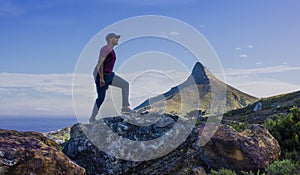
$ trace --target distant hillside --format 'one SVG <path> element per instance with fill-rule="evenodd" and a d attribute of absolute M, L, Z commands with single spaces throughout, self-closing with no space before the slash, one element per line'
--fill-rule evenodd
<path fill-rule="evenodd" d="M 53 140 L 57 143 L 58 143 L 58 145 L 62 147 L 65 143 L 66 141 L 70 139 L 70 131 L 71 127 L 69 125 L 68 127 L 54 131 L 53 131 L 43 134 L 47 137 Z"/>
<path fill-rule="evenodd" d="M 263 98 L 252 104 L 246 107 L 230 111 L 224 114 L 223 119 L 225 123 L 230 121 L 235 122 L 257 123 L 261 124 L 265 122 L 266 119 L 270 118 L 274 118 L 277 116 L 281 114 L 285 114 L 289 113 L 289 109 L 290 109 L 294 106 L 300 107 L 300 91 L 279 95 L 267 98 Z"/>
<path fill-rule="evenodd" d="M 181 105 L 189 112 L 195 110 L 207 111 L 210 109 L 212 100 L 211 101 L 212 96 L 217 94 L 211 94 L 212 84 L 218 93 L 221 93 L 216 95 L 224 95 L 220 92 L 226 88 L 226 111 L 241 108 L 253 103 L 258 100 L 256 97 L 251 96 L 236 89 L 226 84 L 219 80 L 210 73 L 201 63 L 197 62 L 194 67 L 191 74 L 187 80 L 181 84 L 175 87 L 171 88 L 168 92 L 146 100 L 134 109 L 146 108 L 150 106 L 156 110 L 161 110 L 161 108 L 166 108 L 164 112 L 169 113 L 180 113 Z M 181 96 L 184 96 L 185 99 L 189 99 L 188 103 L 181 104 L 182 101 Z M 196 100 L 200 99 L 200 106 L 196 106 L 192 104 L 198 104 Z M 196 94 L 195 89 L 195 83 L 199 91 Z M 198 96 L 198 99 L 194 98 Z M 217 90 L 220 89 L 220 91 Z"/>

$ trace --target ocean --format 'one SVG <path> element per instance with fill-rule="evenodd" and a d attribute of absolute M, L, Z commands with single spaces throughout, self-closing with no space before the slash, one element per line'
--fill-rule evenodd
<path fill-rule="evenodd" d="M 57 130 L 62 129 L 66 127 L 71 126 L 78 122 L 76 118 L 72 118 L 60 117 L 62 118 L 57 117 L 53 118 L 54 117 L 0 117 L 0 129 L 16 130 L 21 131 L 35 131 L 39 132 L 44 133 Z"/>

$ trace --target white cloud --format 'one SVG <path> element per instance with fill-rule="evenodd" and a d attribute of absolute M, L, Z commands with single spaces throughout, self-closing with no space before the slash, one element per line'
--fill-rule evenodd
<path fill-rule="evenodd" d="M 168 38 L 170 36 L 175 36 L 180 35 L 180 33 L 175 31 L 171 31 L 173 32 L 161 32 L 160 36 L 164 38 Z"/>
<path fill-rule="evenodd" d="M 253 45 L 249 45 L 248 48 L 252 49 L 254 46 Z"/>
<path fill-rule="evenodd" d="M 168 33 L 171 35 L 179 35 L 181 33 L 177 32 L 173 31 L 173 32 Z"/>
<path fill-rule="evenodd" d="M 10 115 L 20 116 L 70 116 L 74 115 L 72 103 L 71 99 L 72 89 L 72 74 L 44 74 L 40 75 L 36 74 L 22 74 L 0 73 L 0 103 L 1 103 L 0 107 L 1 115 L 4 116 L 12 116 Z"/>
<path fill-rule="evenodd" d="M 243 50 L 239 47 L 234 48 L 237 50 Z"/>
<path fill-rule="evenodd" d="M 261 65 L 263 63 L 259 62 L 254 63 L 257 65 Z"/>
<path fill-rule="evenodd" d="M 166 32 L 161 32 L 160 36 L 164 38 L 167 38 L 168 36 Z"/>
<path fill-rule="evenodd" d="M 253 76 L 242 76 L 238 77 L 226 76 L 226 83 L 231 85 L 236 88 L 244 92 L 257 97 L 268 97 L 281 94 L 288 93 L 300 90 L 300 82 L 299 84 L 295 84 L 283 81 L 273 79 L 269 78 L 265 78 Z"/>
<path fill-rule="evenodd" d="M 237 76 L 246 75 L 252 75 L 265 74 L 274 73 L 283 72 L 287 71 L 300 70 L 300 67 L 296 67 L 282 66 L 273 66 L 269 67 L 258 68 L 250 69 L 226 69 L 226 76 L 230 76 L 239 75 Z"/>
<path fill-rule="evenodd" d="M 226 79 L 226 83 L 231 85 L 242 91 L 257 97 L 266 97 L 295 91 L 300 90 L 300 82 L 295 79 L 294 82 L 288 82 L 288 81 L 270 78 L 264 74 L 270 74 L 281 72 L 283 75 L 290 76 L 289 71 L 300 71 L 300 67 L 276 66 L 269 67 L 250 69 L 224 69 Z"/>
<path fill-rule="evenodd" d="M 241 53 L 240 58 L 247 58 L 249 56 L 246 54 L 242 54 Z"/>
<path fill-rule="evenodd" d="M 95 86 L 91 75 L 87 74 L 77 74 L 74 81 L 73 92 L 74 96 L 72 96 L 72 88 L 73 74 L 22 74 L 0 73 L 0 106 L 1 116 L 28 116 L 32 117 L 51 116 L 69 116 L 74 117 L 73 97 L 77 116 L 81 118 L 88 118 L 92 109 L 96 96 Z M 299 90 L 300 83 L 296 81 L 292 83 L 277 79 L 265 78 L 263 74 L 270 74 L 278 72 L 299 71 L 300 67 L 275 66 L 270 67 L 251 69 L 225 69 L 226 82 L 239 89 L 245 92 L 258 97 L 265 97 Z M 130 74 L 123 74 L 122 77 L 130 82 L 130 100 L 132 107 L 136 106 L 148 98 L 166 92 L 172 87 L 182 83 L 190 74 L 174 71 L 166 71 L 164 72 L 149 72 L 145 73 L 137 72 Z M 115 100 L 120 101 L 121 92 L 117 89 L 109 88 L 113 93 L 118 95 Z M 109 99 L 109 93 L 106 98 Z"/>
<path fill-rule="evenodd" d="M 66 90 L 67 89 L 71 88 L 72 81 L 73 77 L 73 74 L 20 74 L 4 73 L 0 73 L 0 82 L 3 82 L 0 84 L 0 88 L 18 88 L 22 89 L 26 88 L 30 88 L 35 91 L 42 92 L 54 93 L 62 95 L 71 95 L 70 91 Z"/>
<path fill-rule="evenodd" d="M 0 73 L 0 106 L 1 116 L 28 116 L 32 117 L 49 116 L 74 116 L 73 99 L 77 117 L 87 119 L 89 116 L 93 106 L 96 96 L 95 84 L 91 75 L 87 74 L 77 74 L 74 79 L 74 85 L 72 90 L 73 74 L 24 74 Z M 175 71 L 166 71 L 164 74 L 152 72 L 143 74 L 139 73 L 120 75 L 130 82 L 130 100 L 133 107 L 150 97 L 163 93 L 170 89 L 171 87 L 181 83 L 186 79 L 188 75 Z M 117 94 L 116 99 L 120 101 L 121 92 L 115 91 L 116 89 L 112 92 Z M 109 93 L 106 98 L 109 99 Z M 138 77 L 135 75 L 141 75 Z"/>

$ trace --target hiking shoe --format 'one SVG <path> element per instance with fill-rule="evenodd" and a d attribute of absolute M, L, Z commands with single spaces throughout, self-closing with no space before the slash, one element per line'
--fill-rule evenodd
<path fill-rule="evenodd" d="M 137 112 L 133 110 L 128 107 L 123 107 L 121 110 L 122 115 L 123 114 L 135 113 Z"/>

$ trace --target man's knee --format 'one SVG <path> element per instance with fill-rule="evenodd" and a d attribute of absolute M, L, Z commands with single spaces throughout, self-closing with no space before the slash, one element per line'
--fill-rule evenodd
<path fill-rule="evenodd" d="M 99 107 L 100 107 L 104 100 L 104 97 L 99 97 L 96 99 L 96 103 L 99 109 Z"/>

